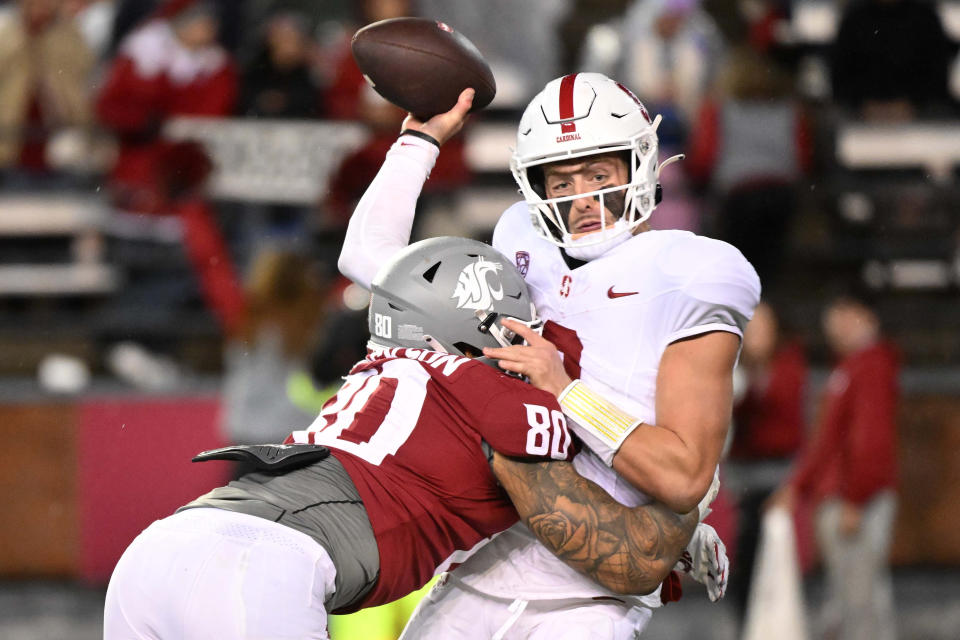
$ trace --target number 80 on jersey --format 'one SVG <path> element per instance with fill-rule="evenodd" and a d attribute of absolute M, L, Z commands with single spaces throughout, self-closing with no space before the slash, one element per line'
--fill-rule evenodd
<path fill-rule="evenodd" d="M 535 456 L 549 456 L 553 459 L 563 460 L 567 458 L 568 450 L 572 440 L 567 425 L 565 417 L 560 411 L 552 410 L 540 405 L 525 404 L 529 429 L 526 442 L 526 453 Z"/>

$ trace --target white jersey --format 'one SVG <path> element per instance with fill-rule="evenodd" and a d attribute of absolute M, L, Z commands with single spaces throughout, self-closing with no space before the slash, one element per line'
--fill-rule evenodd
<path fill-rule="evenodd" d="M 658 365 L 666 346 L 679 339 L 718 330 L 741 335 L 759 299 L 760 282 L 753 268 L 737 249 L 726 243 L 681 231 L 647 231 L 637 235 L 595 259 L 571 271 L 557 247 L 537 236 L 531 224 L 526 203 L 520 202 L 505 211 L 494 232 L 493 246 L 515 262 L 528 284 L 540 316 L 549 321 L 544 333 L 564 354 L 567 372 L 630 414 L 646 422 L 655 423 L 655 400 Z M 614 595 L 558 560 L 520 523 L 504 533 L 454 572 L 459 578 L 477 590 L 501 597 L 527 600 Z M 573 461 L 579 473 L 600 485 L 620 503 L 634 507 L 650 500 L 627 482 L 586 448 Z M 659 593 L 636 599 L 645 606 L 660 606 Z"/>

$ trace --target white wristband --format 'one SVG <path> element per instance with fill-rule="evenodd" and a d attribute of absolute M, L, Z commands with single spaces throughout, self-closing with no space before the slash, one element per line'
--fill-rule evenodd
<path fill-rule="evenodd" d="M 608 466 L 612 466 L 614 456 L 626 438 L 642 421 L 628 414 L 605 399 L 578 380 L 573 380 L 557 398 L 565 416 L 571 419 L 571 427 L 576 435 L 604 461 Z"/>

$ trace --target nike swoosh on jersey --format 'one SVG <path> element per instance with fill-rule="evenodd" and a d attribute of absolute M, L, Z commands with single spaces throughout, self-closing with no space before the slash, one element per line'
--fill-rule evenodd
<path fill-rule="evenodd" d="M 635 295 L 640 293 L 636 291 L 630 292 L 615 292 L 612 286 L 608 289 L 607 294 L 609 298 L 613 299 L 626 296 Z"/>

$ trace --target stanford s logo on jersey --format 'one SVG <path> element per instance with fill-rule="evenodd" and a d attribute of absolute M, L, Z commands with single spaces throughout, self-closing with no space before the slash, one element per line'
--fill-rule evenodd
<path fill-rule="evenodd" d="M 564 275 L 561 281 L 561 287 L 560 285 L 559 295 L 564 298 L 568 297 L 571 291 L 572 279 L 570 275 Z"/>
<path fill-rule="evenodd" d="M 515 255 L 515 260 L 517 269 L 521 276 L 525 278 L 529 269 L 530 259 L 529 253 L 525 251 L 517 251 Z"/>
<path fill-rule="evenodd" d="M 455 290 L 451 298 L 457 298 L 457 308 L 487 310 L 491 308 L 493 300 L 503 300 L 503 288 L 496 274 L 503 269 L 502 264 L 487 261 L 481 256 L 476 262 L 465 267 L 460 274 Z M 494 286 L 490 283 L 489 278 L 492 274 L 496 280 Z"/>

